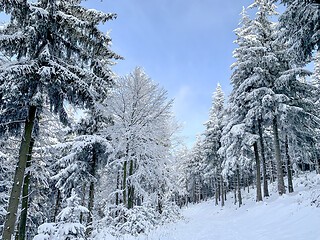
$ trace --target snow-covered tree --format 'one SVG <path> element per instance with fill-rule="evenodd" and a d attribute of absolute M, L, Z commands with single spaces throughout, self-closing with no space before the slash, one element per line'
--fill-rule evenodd
<path fill-rule="evenodd" d="M 295 56 L 294 61 L 298 65 L 302 66 L 311 61 L 314 50 L 319 49 L 320 43 L 320 24 L 319 26 L 320 18 L 320 2 L 317 0 L 281 0 L 280 2 L 286 6 L 284 13 L 280 16 L 279 21 L 279 41 L 288 44 L 288 49 L 290 53 Z M 276 0 L 270 0 L 274 2 L 278 0 Z"/>
<path fill-rule="evenodd" d="M 0 231 L 2 231 L 5 217 L 7 213 L 6 209 L 9 197 L 9 193 L 11 185 L 12 185 L 11 176 L 14 169 L 12 169 L 11 164 L 12 159 L 10 159 L 10 155 L 2 152 L 3 148 L 4 147 L 1 147 L 0 154 Z"/>
<path fill-rule="evenodd" d="M 114 198 L 109 200 L 106 206 L 106 215 L 120 227 L 129 224 L 130 215 L 135 213 L 137 207 L 146 207 L 155 209 L 161 214 L 165 206 L 167 196 L 164 194 L 169 191 L 171 184 L 168 179 L 167 162 L 171 157 L 170 148 L 172 145 L 172 137 L 176 130 L 171 111 L 172 101 L 167 101 L 167 92 L 152 81 L 144 72 L 141 68 L 137 67 L 132 74 L 126 76 L 121 78 L 117 81 L 117 85 L 108 99 L 108 113 L 113 114 L 114 120 L 114 124 L 108 128 L 108 134 L 110 138 L 113 149 L 113 153 L 109 156 L 109 162 L 107 168 L 114 169 L 113 174 L 109 175 L 110 183 L 113 178 L 116 188 L 110 196 Z M 155 216 L 149 220 L 154 222 Z M 118 219 L 113 220 L 116 216 Z"/>
<path fill-rule="evenodd" d="M 179 206 L 183 205 L 181 204 L 188 205 L 189 199 L 189 193 L 190 181 L 189 183 L 190 177 L 190 170 L 188 167 L 190 164 L 191 155 L 189 150 L 186 145 L 183 145 L 182 149 L 179 150 L 176 154 L 176 160 L 174 164 L 174 171 L 176 171 L 177 177 L 178 197 L 179 197 L 178 202 Z"/>
<path fill-rule="evenodd" d="M 64 240 L 69 239 L 84 240 L 86 236 L 85 237 L 86 228 L 80 221 L 80 215 L 83 213 L 89 214 L 89 210 L 86 208 L 80 205 L 80 199 L 74 191 L 72 191 L 71 196 L 66 199 L 66 207 L 61 210 L 57 217 L 57 223 L 45 223 L 38 227 L 38 235 L 34 237 L 34 240 L 52 240 L 50 239 Z"/>
<path fill-rule="evenodd" d="M 204 169 L 204 176 L 207 181 L 211 181 L 214 185 L 216 200 L 216 205 L 219 197 L 218 194 L 220 192 L 219 188 L 222 188 L 223 183 L 223 179 L 221 174 L 222 168 L 222 156 L 218 152 L 221 146 L 222 131 L 224 123 L 224 94 L 219 83 L 216 90 L 213 95 L 212 107 L 209 113 L 210 119 L 205 123 L 206 129 L 203 134 L 205 137 L 203 141 L 204 161 L 205 168 Z"/>
<path fill-rule="evenodd" d="M 202 190 L 203 184 L 202 174 L 203 170 L 205 167 L 203 163 L 204 156 L 203 151 L 203 141 L 200 134 L 198 136 L 197 134 L 196 142 L 195 142 L 190 154 L 190 159 L 188 168 L 190 172 L 190 178 L 189 182 L 190 182 L 189 192 L 193 202 L 198 202 L 198 204 L 201 200 Z"/>
<path fill-rule="evenodd" d="M 84 200 L 88 195 L 88 200 L 87 205 L 90 212 L 87 219 L 87 224 L 90 226 L 92 222 L 95 194 L 96 190 L 95 187 L 97 180 L 97 174 L 99 169 L 106 164 L 107 154 L 111 152 L 111 147 L 105 133 L 110 123 L 110 117 L 106 116 L 104 105 L 96 103 L 96 107 L 86 114 L 86 116 L 78 123 L 76 125 L 69 135 L 69 139 L 64 143 L 56 145 L 55 148 L 60 150 L 62 157 L 57 162 L 58 168 L 60 169 L 52 179 L 56 182 L 56 186 L 64 196 L 69 196 L 72 189 L 78 193 L 83 199 L 83 204 L 85 204 Z M 87 231 L 87 235 L 91 234 L 92 227 L 88 227 Z"/>
<path fill-rule="evenodd" d="M 240 165 L 244 167 L 250 157 L 251 147 L 253 145 L 256 164 L 257 186 L 257 201 L 262 200 L 260 178 L 260 162 L 258 150 L 258 122 L 262 121 L 261 117 L 262 113 L 261 102 L 264 95 L 269 91 L 266 80 L 264 77 L 265 71 L 263 67 L 266 63 L 265 57 L 267 50 L 267 40 L 265 35 L 270 34 L 267 24 L 264 24 L 262 12 L 258 12 L 258 17 L 254 20 L 250 20 L 244 8 L 242 14 L 242 18 L 240 22 L 240 27 L 235 30 L 238 38 L 235 42 L 239 46 L 234 52 L 234 57 L 238 60 L 231 66 L 234 70 L 231 79 L 233 90 L 230 95 L 227 112 L 229 116 L 228 123 L 225 127 L 224 130 L 221 152 L 225 154 L 224 171 L 226 174 L 229 168 L 231 173 L 235 173 L 236 167 Z"/>
<path fill-rule="evenodd" d="M 314 69 L 313 73 L 311 77 L 311 81 L 312 85 L 318 87 L 319 89 L 320 85 L 320 51 L 319 51 L 315 54 L 314 61 Z"/>
<path fill-rule="evenodd" d="M 105 89 L 99 86 L 109 86 L 112 82 L 112 77 L 107 66 L 111 58 L 120 58 L 109 49 L 111 38 L 98 30 L 98 24 L 115 18 L 116 14 L 107 14 L 80 6 L 81 1 L 51 0 L 40 0 L 38 1 L 1 1 L 0 9 L 11 15 L 10 22 L 1 29 L 0 50 L 4 56 L 8 57 L 11 61 L 1 65 L 0 70 L 0 123 L 9 123 L 1 126 L 1 132 L 16 129 L 23 126 L 24 130 L 20 148 L 18 165 L 10 198 L 3 239 L 10 239 L 13 234 L 29 148 L 36 115 L 41 114 L 41 110 L 44 103 L 50 103 L 52 111 L 58 113 L 62 122 L 68 122 L 64 106 L 66 100 L 75 105 L 90 107 L 97 98 L 104 98 L 106 94 Z"/>

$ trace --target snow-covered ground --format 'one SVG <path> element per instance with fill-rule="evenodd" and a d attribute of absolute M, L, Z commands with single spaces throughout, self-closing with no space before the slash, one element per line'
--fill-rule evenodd
<path fill-rule="evenodd" d="M 182 210 L 183 220 L 160 227 L 152 232 L 147 236 L 143 235 L 136 238 L 132 237 L 123 237 L 119 239 L 132 240 L 219 240 L 320 240 L 320 176 L 313 173 L 308 173 L 294 179 L 295 192 L 290 194 L 286 194 L 280 197 L 276 192 L 276 184 L 270 185 L 271 196 L 262 202 L 255 202 L 255 190 L 251 189 L 249 195 L 246 190 L 242 192 L 244 204 L 240 209 L 233 204 L 232 194 L 228 195 L 226 205 L 224 208 L 215 205 L 213 200 L 190 206 Z M 115 238 L 103 238 L 110 240 Z"/>

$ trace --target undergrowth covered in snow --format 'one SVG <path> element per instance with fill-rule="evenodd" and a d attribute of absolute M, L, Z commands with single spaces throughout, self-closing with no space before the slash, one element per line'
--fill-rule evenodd
<path fill-rule="evenodd" d="M 239 207 L 234 204 L 233 193 L 228 193 L 225 207 L 215 206 L 214 200 L 210 200 L 199 204 L 192 204 L 181 210 L 184 218 L 175 223 L 169 223 L 159 227 L 147 234 L 142 234 L 136 237 L 130 236 L 114 237 L 104 232 L 96 235 L 95 240 L 101 239 L 110 240 L 198 240 L 217 240 L 221 239 L 226 240 L 277 240 L 320 240 L 320 176 L 313 172 L 309 173 L 303 174 L 294 178 L 294 188 L 295 192 L 279 196 L 277 192 L 277 187 L 276 183 L 270 184 L 270 197 L 264 198 L 263 202 L 255 202 L 256 194 L 255 189 L 250 188 L 250 192 L 242 190 L 243 200 L 243 206 Z"/>

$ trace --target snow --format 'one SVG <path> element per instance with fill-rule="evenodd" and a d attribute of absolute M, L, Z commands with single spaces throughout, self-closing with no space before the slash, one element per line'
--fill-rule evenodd
<path fill-rule="evenodd" d="M 192 205 L 182 210 L 184 218 L 176 223 L 171 223 L 161 227 L 151 232 L 148 236 L 142 235 L 138 237 L 127 236 L 119 239 L 130 240 L 209 240 L 213 239 L 236 240 L 320 240 L 320 176 L 314 173 L 302 174 L 299 178 L 294 179 L 295 192 L 288 194 L 279 197 L 276 191 L 277 188 L 275 184 L 270 184 L 271 196 L 262 202 L 255 202 L 255 191 L 251 188 L 249 194 L 242 190 L 244 205 L 239 209 L 233 202 L 233 193 L 228 194 L 225 208 L 215 205 L 213 200 Z M 98 239 L 114 240 L 115 238 L 111 236 L 104 236 Z"/>

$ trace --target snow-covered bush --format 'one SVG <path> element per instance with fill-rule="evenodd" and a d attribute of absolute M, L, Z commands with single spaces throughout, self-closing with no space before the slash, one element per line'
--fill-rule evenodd
<path fill-rule="evenodd" d="M 105 212 L 105 217 L 98 224 L 102 226 L 98 232 L 105 234 L 109 234 L 115 236 L 132 235 L 137 236 L 138 234 L 147 233 L 161 225 L 169 222 L 173 222 L 180 218 L 179 209 L 174 203 L 166 203 L 163 207 L 161 213 L 154 206 L 151 202 L 145 202 L 140 206 L 135 206 L 129 209 L 122 204 L 118 205 L 113 205 L 108 207 Z"/>
<path fill-rule="evenodd" d="M 89 213 L 88 209 L 84 207 L 79 205 L 80 199 L 77 195 L 73 189 L 71 195 L 66 201 L 68 205 L 58 214 L 57 219 L 57 223 L 45 223 L 39 226 L 38 231 L 38 235 L 34 237 L 34 240 L 67 240 L 75 239 L 80 240 L 85 239 L 86 227 L 80 221 L 80 213 Z"/>

